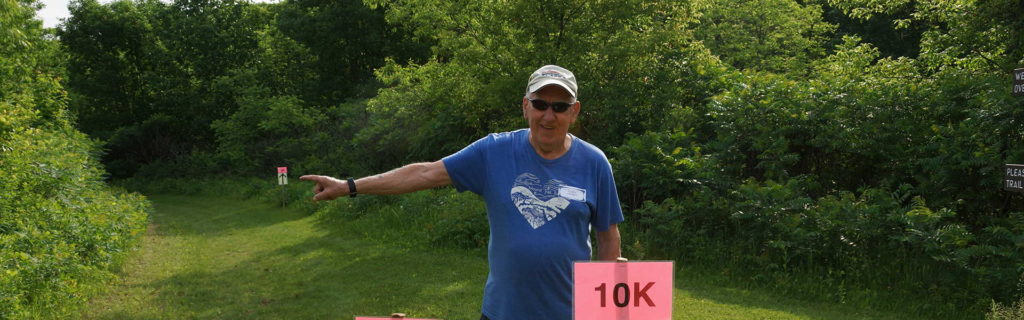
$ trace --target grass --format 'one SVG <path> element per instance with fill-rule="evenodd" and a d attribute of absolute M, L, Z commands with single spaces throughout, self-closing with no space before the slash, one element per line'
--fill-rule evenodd
<path fill-rule="evenodd" d="M 107 295 L 93 301 L 85 317 L 98 319 L 145 318 L 234 318 L 301 319 L 322 318 L 351 319 L 353 315 L 385 315 L 391 312 L 404 312 L 410 315 L 462 319 L 479 318 L 480 288 L 486 277 L 486 261 L 474 256 L 396 248 L 360 239 L 354 235 L 321 227 L 316 218 L 295 210 L 281 209 L 265 203 L 208 197 L 152 196 L 155 214 L 139 251 L 125 266 L 123 281 L 114 284 Z"/>
<path fill-rule="evenodd" d="M 396 244 L 366 235 L 394 233 L 382 225 L 373 225 L 370 215 L 350 221 L 321 214 L 309 215 L 302 210 L 279 207 L 267 202 L 208 196 L 156 195 L 149 198 L 154 202 L 155 212 L 141 246 L 125 264 L 122 279 L 112 284 L 107 293 L 92 301 L 82 317 L 92 319 L 179 319 L 183 318 L 350 319 L 355 315 L 387 315 L 393 312 L 402 312 L 414 317 L 477 320 L 487 271 L 486 257 L 477 250 L 438 249 Z M 729 287 L 725 279 L 683 267 L 676 277 L 674 319 L 913 319 L 913 316 L 857 309 L 843 305 L 809 302 L 781 297 L 762 291 Z"/>

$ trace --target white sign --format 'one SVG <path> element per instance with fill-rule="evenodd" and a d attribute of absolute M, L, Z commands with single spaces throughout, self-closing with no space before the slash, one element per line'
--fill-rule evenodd
<path fill-rule="evenodd" d="M 1012 94 L 1015 96 L 1024 96 L 1024 68 L 1020 68 L 1013 71 L 1013 81 L 1014 79 Z"/>
<path fill-rule="evenodd" d="M 278 179 L 279 185 L 286 185 L 288 184 L 287 173 L 287 167 L 278 167 L 277 169 L 278 175 Z"/>

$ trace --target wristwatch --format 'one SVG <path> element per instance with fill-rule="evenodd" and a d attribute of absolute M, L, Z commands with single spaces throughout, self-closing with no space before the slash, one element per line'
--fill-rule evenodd
<path fill-rule="evenodd" d="M 347 183 L 349 190 L 349 197 L 356 197 L 357 193 L 354 180 L 351 176 L 347 179 Z"/>

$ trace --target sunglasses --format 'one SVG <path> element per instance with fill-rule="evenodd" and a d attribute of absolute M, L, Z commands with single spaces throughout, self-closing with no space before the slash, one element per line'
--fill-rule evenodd
<path fill-rule="evenodd" d="M 572 104 L 564 102 L 560 102 L 548 103 L 547 101 L 540 99 L 532 99 L 528 101 L 530 101 L 532 105 L 536 110 L 543 111 L 547 110 L 550 107 L 554 112 L 559 113 L 564 112 L 570 108 Z"/>

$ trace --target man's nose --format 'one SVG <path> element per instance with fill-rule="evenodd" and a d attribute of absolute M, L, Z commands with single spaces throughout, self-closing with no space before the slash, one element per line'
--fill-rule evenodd
<path fill-rule="evenodd" d="M 546 120 L 554 120 L 556 116 L 552 106 L 550 107 L 545 110 L 544 109 L 544 113 L 543 118 Z"/>

